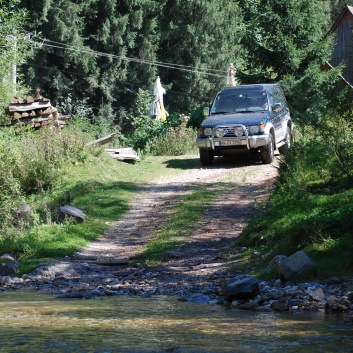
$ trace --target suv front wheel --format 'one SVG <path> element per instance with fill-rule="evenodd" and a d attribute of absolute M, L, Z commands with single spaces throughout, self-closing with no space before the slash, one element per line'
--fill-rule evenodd
<path fill-rule="evenodd" d="M 264 164 L 270 164 L 273 162 L 274 158 L 274 146 L 273 137 L 271 133 L 269 135 L 269 139 L 266 145 L 260 148 L 261 159 Z"/>
<path fill-rule="evenodd" d="M 214 157 L 213 151 L 212 150 L 204 149 L 199 149 L 200 155 L 200 160 L 202 165 L 204 166 L 208 166 L 212 164 Z"/>

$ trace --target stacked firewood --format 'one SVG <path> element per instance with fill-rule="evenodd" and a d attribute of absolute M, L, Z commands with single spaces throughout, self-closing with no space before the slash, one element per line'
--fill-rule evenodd
<path fill-rule="evenodd" d="M 7 113 L 12 116 L 11 124 L 23 124 L 38 129 L 45 126 L 50 125 L 51 128 L 61 131 L 66 121 L 72 117 L 68 115 L 62 116 L 56 108 L 52 106 L 49 98 L 42 97 L 38 88 L 33 96 L 27 96 L 26 98 L 18 97 L 12 97 L 10 104 L 7 108 Z"/>

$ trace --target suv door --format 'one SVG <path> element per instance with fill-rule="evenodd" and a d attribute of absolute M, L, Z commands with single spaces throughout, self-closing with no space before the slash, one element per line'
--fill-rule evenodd
<path fill-rule="evenodd" d="M 287 108 L 285 98 L 283 93 L 279 87 L 275 87 L 270 94 L 270 99 L 271 109 L 275 104 L 280 103 L 281 106 L 276 110 L 272 110 L 273 118 L 273 123 L 275 130 L 275 135 L 276 143 L 280 142 L 284 140 L 286 134 L 287 120 Z"/>

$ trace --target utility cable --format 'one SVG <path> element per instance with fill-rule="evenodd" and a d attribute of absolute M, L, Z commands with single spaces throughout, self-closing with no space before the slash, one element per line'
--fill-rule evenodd
<path fill-rule="evenodd" d="M 190 68 L 195 69 L 195 67 L 186 65 L 177 64 L 173 64 L 155 61 L 151 61 L 144 59 L 131 58 L 119 56 L 118 57 L 130 60 L 139 61 L 145 63 L 154 63 L 164 65 L 170 65 L 174 67 Z M 63 43 L 58 42 L 46 39 L 42 39 L 43 43 L 44 41 L 60 45 L 64 47 L 69 47 L 74 48 L 71 46 L 69 46 Z M 203 70 L 211 72 L 220 73 L 224 74 L 225 72 L 224 70 L 208 69 L 206 68 Z M 108 54 L 95 51 L 91 49 L 89 50 L 100 55 L 102 54 L 109 55 L 115 55 L 113 54 Z"/>
<path fill-rule="evenodd" d="M 194 67 L 190 66 L 176 64 L 172 64 L 155 61 L 152 61 L 144 59 L 140 59 L 128 57 L 107 53 L 91 50 L 92 49 L 77 48 L 65 45 L 66 44 L 51 41 L 44 38 L 40 45 L 65 50 L 69 50 L 103 57 L 107 57 L 129 61 L 138 63 L 143 64 L 147 64 L 167 68 L 179 70 L 189 72 L 211 76 L 218 77 L 224 77 L 224 75 L 217 74 L 212 72 L 222 72 L 224 71 L 209 69 L 205 69 L 201 71 Z M 55 44 L 49 44 L 53 42 Z"/>
<path fill-rule="evenodd" d="M 129 82 L 120 80 L 117 80 L 116 82 L 123 85 L 127 86 L 138 87 L 147 90 L 151 88 L 145 86 L 147 85 L 143 85 Z M 96 77 L 93 75 L 89 75 L 81 74 L 79 73 L 66 70 L 62 70 L 57 68 L 55 68 L 55 70 L 61 72 L 80 76 L 85 77 Z M 167 90 L 168 94 L 170 93 L 178 95 L 193 97 L 198 98 L 200 97 L 197 95 L 193 95 L 188 93 L 184 93 L 171 90 Z M 45 66 L 35 64 L 31 63 L 26 65 L 31 66 L 45 69 L 50 70 L 54 69 L 53 68 Z M 210 99 L 213 97 L 209 97 Z"/>

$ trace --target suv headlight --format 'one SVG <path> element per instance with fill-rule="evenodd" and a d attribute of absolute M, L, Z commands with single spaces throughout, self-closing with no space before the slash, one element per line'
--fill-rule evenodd
<path fill-rule="evenodd" d="M 226 133 L 223 128 L 216 128 L 215 131 L 215 135 L 219 138 L 223 137 L 225 134 Z"/>
<path fill-rule="evenodd" d="M 258 125 L 251 125 L 253 126 L 249 126 L 249 131 L 251 134 L 255 134 L 259 133 L 260 129 Z"/>
<path fill-rule="evenodd" d="M 207 136 L 211 136 L 212 134 L 212 128 L 205 128 L 204 131 L 204 135 Z"/>
<path fill-rule="evenodd" d="M 242 127 L 238 126 L 237 127 L 236 126 L 234 130 L 234 134 L 236 137 L 240 137 L 244 135 L 244 131 Z"/>

